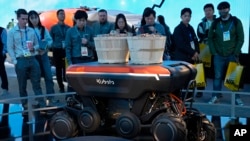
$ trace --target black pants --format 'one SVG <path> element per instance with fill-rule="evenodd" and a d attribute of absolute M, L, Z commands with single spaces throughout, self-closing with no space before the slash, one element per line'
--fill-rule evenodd
<path fill-rule="evenodd" d="M 95 60 L 96 59 L 92 59 L 89 57 L 73 57 L 71 58 L 72 64 L 85 63 L 90 62 L 94 62 Z M 74 92 L 75 91 L 70 85 L 69 83 L 67 90 L 67 92 Z M 66 95 L 65 99 L 68 99 L 66 98 L 70 97 L 70 95 Z"/>
<path fill-rule="evenodd" d="M 6 58 L 6 55 L 2 55 L 2 52 L 0 55 L 0 76 L 2 81 L 1 88 L 4 89 L 8 90 L 8 81 L 6 72 L 4 63 Z"/>
<path fill-rule="evenodd" d="M 54 48 L 53 51 L 53 60 L 55 65 L 56 71 L 56 76 L 58 85 L 60 89 L 60 90 L 64 90 L 64 86 L 63 81 L 64 79 L 66 82 L 65 72 L 66 74 L 65 65 L 65 50 L 61 48 Z"/>

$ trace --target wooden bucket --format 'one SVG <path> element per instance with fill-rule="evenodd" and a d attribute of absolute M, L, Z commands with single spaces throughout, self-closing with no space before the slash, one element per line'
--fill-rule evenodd
<path fill-rule="evenodd" d="M 116 36 L 102 36 L 100 37 L 95 37 L 94 40 L 98 58 L 98 62 L 101 63 L 124 63 L 128 62 L 129 56 L 128 46 L 127 41 L 127 37 L 121 36 L 120 37 Z"/>
<path fill-rule="evenodd" d="M 163 59 L 163 55 L 165 47 L 166 38 L 165 36 L 155 35 L 149 35 L 147 36 L 141 36 L 127 37 L 128 44 L 130 55 L 130 63 L 135 64 L 151 64 L 162 63 Z"/>

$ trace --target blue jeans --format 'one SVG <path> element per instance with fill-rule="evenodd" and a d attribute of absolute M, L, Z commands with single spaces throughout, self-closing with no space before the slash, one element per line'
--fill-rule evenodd
<path fill-rule="evenodd" d="M 27 80 L 30 79 L 34 93 L 36 94 L 34 95 L 42 95 L 42 90 L 40 84 L 40 78 L 41 74 L 40 69 L 38 62 L 33 55 L 30 57 L 23 57 L 17 58 L 17 64 L 15 65 L 15 69 L 17 76 L 19 88 L 20 97 L 24 97 L 28 96 L 26 88 L 27 88 Z M 27 104 L 27 99 L 23 99 L 25 100 L 21 100 L 22 104 Z M 45 100 L 42 98 L 37 98 L 38 102 L 42 102 Z"/>
<path fill-rule="evenodd" d="M 213 82 L 213 90 L 218 91 L 220 91 L 222 89 L 222 85 L 224 78 L 229 62 L 236 62 L 236 58 L 235 55 L 231 55 L 226 57 L 218 55 L 214 55 L 214 72 L 215 74 Z M 219 93 L 213 93 L 212 96 L 217 96 L 217 97 L 221 94 Z M 238 95 L 236 95 L 236 98 L 240 96 Z"/>
<path fill-rule="evenodd" d="M 42 73 L 43 71 L 43 75 L 45 82 L 46 90 L 46 94 L 51 94 L 55 93 L 54 89 L 54 85 L 51 69 L 51 67 L 48 55 L 47 56 L 47 52 L 42 55 L 37 55 L 36 58 L 38 60 L 40 67 Z M 54 97 L 52 97 L 47 98 L 50 99 Z"/>

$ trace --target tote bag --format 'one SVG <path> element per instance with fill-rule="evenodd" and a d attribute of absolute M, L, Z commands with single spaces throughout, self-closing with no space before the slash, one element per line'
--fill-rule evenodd
<path fill-rule="evenodd" d="M 211 67 L 211 55 L 210 50 L 208 45 L 204 43 L 200 43 L 199 45 L 200 51 L 199 57 L 200 59 L 203 63 L 204 67 L 208 67 L 207 68 Z"/>
<path fill-rule="evenodd" d="M 205 87 L 206 86 L 205 75 L 204 71 L 204 67 L 203 63 L 196 63 L 198 64 L 194 64 L 195 68 L 197 69 L 197 73 L 195 78 L 196 82 L 196 87 Z"/>
<path fill-rule="evenodd" d="M 243 70 L 244 67 L 238 63 L 236 62 L 230 62 L 227 69 L 226 76 L 224 82 L 224 86 L 230 90 L 234 91 L 238 91 L 240 87 L 240 83 Z"/>

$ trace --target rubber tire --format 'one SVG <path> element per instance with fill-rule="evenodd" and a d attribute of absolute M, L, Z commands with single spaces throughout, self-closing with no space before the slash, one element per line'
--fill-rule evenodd
<path fill-rule="evenodd" d="M 187 108 L 187 113 L 188 113 L 187 115 L 192 113 L 192 115 L 203 115 L 202 120 L 202 128 L 204 133 L 203 135 L 205 136 L 200 137 L 199 141 L 216 141 L 216 128 L 215 128 L 213 123 L 207 119 L 205 115 L 204 115 L 198 110 L 194 108 Z M 188 141 L 192 141 L 192 139 L 187 139 Z M 197 137 L 193 137 L 197 139 L 199 138 Z"/>
<path fill-rule="evenodd" d="M 215 128 L 213 123 L 209 121 L 205 116 L 202 120 L 202 124 L 203 130 L 205 134 L 205 138 L 204 138 L 199 141 L 216 141 L 216 128 Z"/>
<path fill-rule="evenodd" d="M 51 118 L 50 125 L 50 130 L 52 135 L 57 139 L 61 140 L 70 138 L 75 136 L 78 132 L 76 123 L 72 117 L 65 111 L 59 111 Z"/>
<path fill-rule="evenodd" d="M 153 121 L 151 130 L 154 140 L 157 141 L 185 141 L 187 137 L 187 132 L 186 125 L 183 119 L 182 118 L 170 113 L 160 113 Z M 168 133 L 172 132 L 172 135 L 170 136 L 169 137 Z M 163 125 L 167 125 L 165 129 Z M 165 132 L 161 132 L 162 131 L 167 131 Z M 170 132 L 166 132 L 169 131 L 170 129 Z M 159 131 L 161 131 L 160 132 L 156 132 Z"/>
<path fill-rule="evenodd" d="M 94 108 L 88 107 L 87 107 L 83 109 L 78 116 L 78 123 L 82 130 L 86 132 L 86 133 L 90 133 L 93 132 L 99 128 L 101 120 L 100 117 L 99 113 L 96 111 L 92 109 Z M 85 118 L 86 121 L 85 122 L 81 122 L 84 121 L 80 119 Z"/>
<path fill-rule="evenodd" d="M 135 137 L 140 133 L 141 129 L 141 124 L 139 119 L 134 113 L 128 112 L 124 112 L 126 113 L 122 113 L 116 120 L 116 130 L 119 135 L 125 138 L 126 138 L 130 139 Z M 129 131 L 124 131 L 127 130 L 121 127 L 125 125 L 125 126 L 128 125 L 128 127 L 132 127 L 132 129 L 126 129 Z"/>

